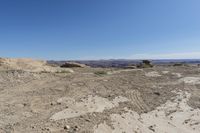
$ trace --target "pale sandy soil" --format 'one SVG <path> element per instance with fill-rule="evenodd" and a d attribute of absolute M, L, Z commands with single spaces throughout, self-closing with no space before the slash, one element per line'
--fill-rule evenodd
<path fill-rule="evenodd" d="M 191 133 L 199 133 L 200 131 L 200 110 L 191 108 L 187 103 L 191 95 L 190 93 L 184 92 L 180 91 L 182 92 L 178 92 L 178 95 L 174 101 L 168 101 L 164 104 L 158 107 L 154 110 L 150 112 L 141 114 L 140 114 L 126 108 L 123 109 L 128 112 L 121 114 L 111 114 L 110 116 L 112 123 L 113 128 L 109 126 L 104 122 L 98 125 L 94 126 L 94 132 L 96 133 L 111 132 L 115 133 L 124 132 L 130 133 L 134 132 L 141 133 Z"/>
<path fill-rule="evenodd" d="M 26 61 L 25 60 L 15 61 L 10 60 L 11 63 L 1 63 L 0 70 L 0 133 L 77 133 L 155 133 L 200 133 L 200 127 L 200 69 L 196 66 L 179 67 L 157 66 L 153 68 L 141 69 L 129 69 L 125 70 L 121 69 L 83 68 L 74 68 L 69 71 L 58 72 L 61 68 L 49 66 L 48 64 L 30 60 Z M 100 74 L 96 74 L 100 71 L 105 71 L 106 73 Z"/>
<path fill-rule="evenodd" d="M 146 73 L 145 72 L 145 76 L 150 77 L 160 77 L 161 76 L 158 72 L 154 71 Z"/>

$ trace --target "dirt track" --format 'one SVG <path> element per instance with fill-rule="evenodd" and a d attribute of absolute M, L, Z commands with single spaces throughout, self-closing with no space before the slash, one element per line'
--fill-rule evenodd
<path fill-rule="evenodd" d="M 199 102 L 200 98 L 200 85 L 199 67 L 157 67 L 149 69 L 124 70 L 116 69 L 84 68 L 74 69 L 74 73 L 31 72 L 27 72 L 22 70 L 11 70 L 1 69 L 0 74 L 0 132 L 15 132 L 19 133 L 36 132 L 80 132 L 85 133 L 89 132 L 104 133 L 116 132 L 123 133 L 123 132 L 130 133 L 149 133 L 153 132 L 160 133 L 196 132 L 200 132 L 200 106 Z M 98 74 L 99 71 L 106 71 L 108 74 Z"/>

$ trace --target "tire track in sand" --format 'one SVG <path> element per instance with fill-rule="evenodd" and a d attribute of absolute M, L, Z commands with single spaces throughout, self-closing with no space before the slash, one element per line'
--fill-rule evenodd
<path fill-rule="evenodd" d="M 141 95 L 139 91 L 137 90 L 134 90 L 127 92 L 127 97 L 131 102 L 131 104 L 134 104 L 132 105 L 140 110 L 145 111 L 149 110 L 149 108 L 144 102 L 141 97 Z"/>

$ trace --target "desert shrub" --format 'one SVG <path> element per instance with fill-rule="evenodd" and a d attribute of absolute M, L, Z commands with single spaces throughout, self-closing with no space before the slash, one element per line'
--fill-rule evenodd
<path fill-rule="evenodd" d="M 129 65 L 127 66 L 122 68 L 127 69 L 136 69 L 138 67 L 135 65 Z"/>
<path fill-rule="evenodd" d="M 143 60 L 142 63 L 145 64 L 151 64 L 151 61 L 147 60 Z"/>
<path fill-rule="evenodd" d="M 39 72 L 41 73 L 51 73 L 48 71 L 44 71 L 46 70 Z"/>
<path fill-rule="evenodd" d="M 184 66 L 184 64 L 182 63 L 177 63 L 173 64 L 173 66 Z"/>
<path fill-rule="evenodd" d="M 95 72 L 93 73 L 100 76 L 105 75 L 108 73 L 104 71 L 97 71 Z"/>
<path fill-rule="evenodd" d="M 146 68 L 152 68 L 154 66 L 151 64 L 143 64 L 143 66 L 141 67 Z"/>
<path fill-rule="evenodd" d="M 58 71 L 55 73 L 71 73 L 69 71 L 63 70 L 62 71 Z"/>
<path fill-rule="evenodd" d="M 149 68 L 153 67 L 153 64 L 152 66 L 151 61 L 147 60 L 143 60 L 142 63 L 138 64 L 137 67 L 138 68 Z"/>

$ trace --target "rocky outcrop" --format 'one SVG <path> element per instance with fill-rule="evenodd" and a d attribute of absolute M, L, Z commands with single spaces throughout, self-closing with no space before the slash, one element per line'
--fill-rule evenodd
<path fill-rule="evenodd" d="M 138 68 L 150 68 L 154 66 L 152 64 L 151 61 L 147 60 L 143 60 L 142 63 L 138 64 L 137 67 Z"/>
<path fill-rule="evenodd" d="M 20 70 L 32 72 L 60 72 L 64 71 L 73 72 L 73 70 L 71 69 L 56 67 L 49 66 L 46 61 L 42 60 L 36 60 L 25 58 L 0 58 L 0 66 L 6 69 L 13 70 Z"/>
<path fill-rule="evenodd" d="M 83 68 L 87 66 L 84 64 L 82 64 L 74 62 L 67 62 L 63 64 L 59 67 L 64 68 L 69 68 L 78 67 Z"/>

